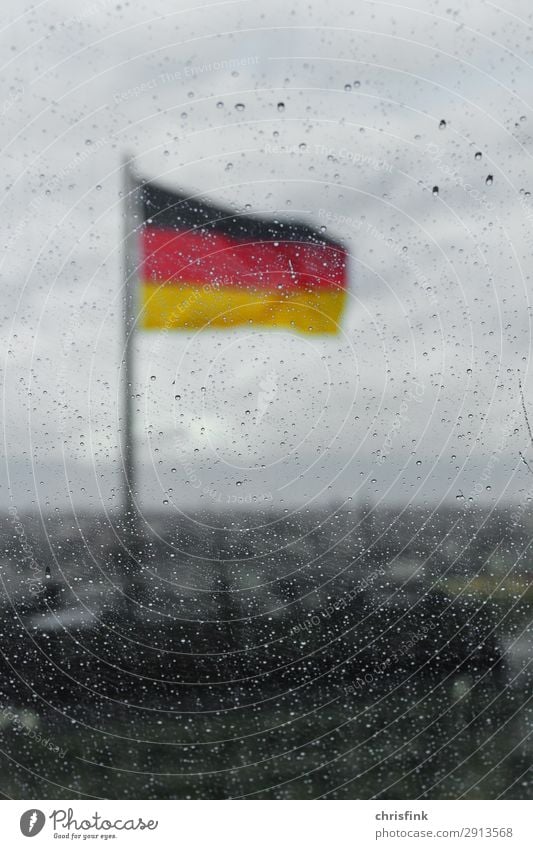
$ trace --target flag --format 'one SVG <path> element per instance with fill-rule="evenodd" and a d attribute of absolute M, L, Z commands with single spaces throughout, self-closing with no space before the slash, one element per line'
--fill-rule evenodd
<path fill-rule="evenodd" d="M 305 224 L 240 214 L 163 188 L 151 182 L 142 182 L 139 189 L 142 224 L 140 231 L 141 323 L 146 329 L 169 329 L 232 328 L 238 326 L 266 326 L 290 329 L 308 333 L 338 333 L 340 320 L 346 300 L 347 280 L 347 254 L 344 245 Z"/>

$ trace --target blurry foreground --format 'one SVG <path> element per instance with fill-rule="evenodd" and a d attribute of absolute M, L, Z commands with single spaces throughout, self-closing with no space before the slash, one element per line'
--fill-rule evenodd
<path fill-rule="evenodd" d="M 508 514 L 443 510 L 432 514 L 422 512 L 339 511 L 327 514 L 268 516 L 261 527 L 259 514 L 204 514 L 177 522 L 156 515 L 128 553 L 118 542 L 121 530 L 102 518 L 45 520 L 46 538 L 39 518 L 24 517 L 16 530 L 11 516 L 3 519 L 1 678 L 2 785 L 5 796 L 20 798 L 116 797 L 121 798 L 311 798 L 326 794 L 331 798 L 528 798 L 531 792 L 529 743 L 531 675 L 525 662 L 531 646 L 531 568 L 527 553 L 528 531 Z M 35 582 L 36 561 L 28 561 L 30 551 L 39 552 L 39 586 Z"/>

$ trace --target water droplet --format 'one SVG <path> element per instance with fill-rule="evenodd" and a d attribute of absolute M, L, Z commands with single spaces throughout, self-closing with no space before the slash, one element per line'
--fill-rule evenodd
<path fill-rule="evenodd" d="M 437 186 L 433 186 L 432 192 L 435 196 L 439 194 L 439 187 Z"/>
<path fill-rule="evenodd" d="M 352 88 L 351 84 L 347 83 L 346 85 L 345 83 L 344 90 L 347 91 L 351 91 L 352 89 Z"/>
<path fill-rule="evenodd" d="M 283 112 L 285 109 L 285 104 L 282 102 L 278 102 L 277 107 L 278 112 Z"/>
<path fill-rule="evenodd" d="M 486 185 L 492 185 L 493 183 L 493 175 L 489 174 L 487 176 L 485 181 Z"/>
<path fill-rule="evenodd" d="M 480 160 L 482 157 L 482 153 L 479 151 L 478 150 L 475 154 L 475 160 Z"/>
<path fill-rule="evenodd" d="M 150 379 L 152 380 L 150 381 L 155 381 L 156 379 L 156 375 L 151 375 Z"/>
<path fill-rule="evenodd" d="M 439 129 L 442 130 L 446 129 L 447 124 L 445 119 L 441 119 L 439 123 Z"/>
<path fill-rule="evenodd" d="M 240 112 L 244 111 L 245 107 L 246 106 L 242 103 L 238 103 L 235 105 L 235 109 Z"/>
<path fill-rule="evenodd" d="M 238 486 L 242 486 L 242 481 L 236 481 L 236 484 L 234 485 Z"/>
<path fill-rule="evenodd" d="M 216 104 L 216 108 L 220 109 L 223 108 L 224 104 L 223 101 L 218 101 Z"/>

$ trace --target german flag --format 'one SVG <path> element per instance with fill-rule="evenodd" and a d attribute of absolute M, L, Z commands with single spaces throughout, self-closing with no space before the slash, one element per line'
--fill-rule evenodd
<path fill-rule="evenodd" d="M 336 333 L 346 299 L 347 279 L 347 254 L 344 246 L 305 224 L 266 219 L 233 212 L 165 189 L 151 182 L 140 184 L 143 224 L 140 232 L 142 300 L 142 327 L 149 329 L 169 329 L 232 328 L 238 326 L 269 326 L 311 333 Z"/>

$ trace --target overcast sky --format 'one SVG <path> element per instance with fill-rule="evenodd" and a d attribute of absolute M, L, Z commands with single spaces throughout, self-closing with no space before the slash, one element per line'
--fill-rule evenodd
<path fill-rule="evenodd" d="M 116 506 L 120 484 L 117 408 L 122 351 L 121 276 L 122 254 L 121 155 L 132 153 L 143 176 L 251 212 L 301 217 L 346 241 L 350 250 L 350 302 L 339 338 L 324 338 L 251 328 L 230 332 L 137 335 L 137 438 L 142 469 L 140 499 L 146 509 L 229 506 L 239 500 L 268 508 L 339 501 L 489 503 L 527 499 L 533 480 L 519 453 L 533 458 L 519 392 L 520 379 L 533 421 L 533 383 L 530 375 L 532 238 L 532 8 L 525 2 L 410 3 L 346 2 L 169 2 L 42 2 L 31 8 L 6 0 L 2 38 L 3 193 L 1 330 L 5 467 L 1 482 L 0 504 L 45 510 Z"/>

